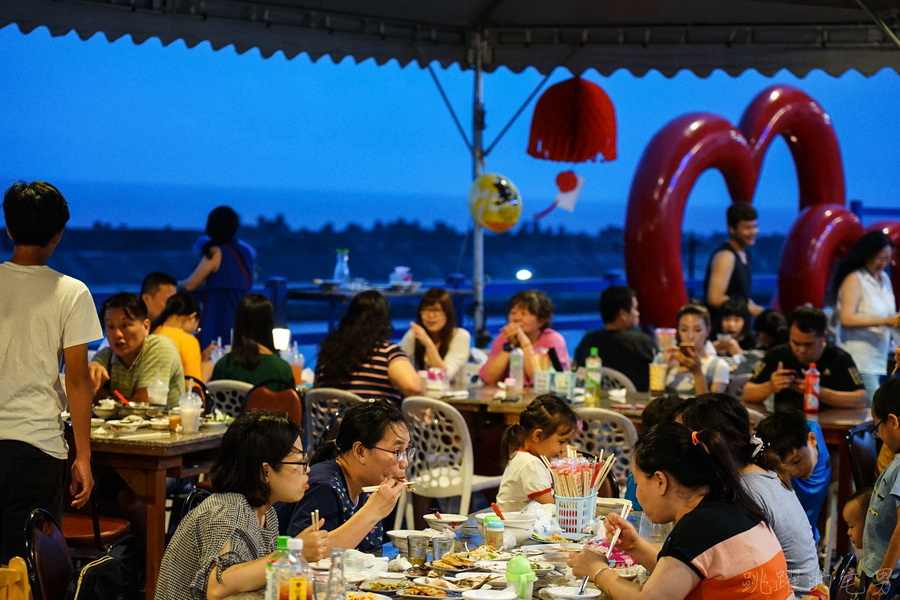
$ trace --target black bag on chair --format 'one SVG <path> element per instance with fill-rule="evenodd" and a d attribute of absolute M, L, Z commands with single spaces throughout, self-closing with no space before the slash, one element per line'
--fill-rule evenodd
<path fill-rule="evenodd" d="M 110 556 L 105 556 L 87 564 L 70 582 L 67 592 L 67 600 L 126 600 L 126 582 L 125 567 L 120 559 Z"/>

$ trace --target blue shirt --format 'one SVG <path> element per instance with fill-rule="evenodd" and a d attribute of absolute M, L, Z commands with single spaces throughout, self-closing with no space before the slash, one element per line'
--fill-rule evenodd
<path fill-rule="evenodd" d="M 812 528 L 816 543 L 818 543 L 820 535 L 817 526 L 818 518 L 823 504 L 827 496 L 831 478 L 831 470 L 830 457 L 824 439 L 824 434 L 818 422 L 814 421 L 807 421 L 811 431 L 816 436 L 818 453 L 818 460 L 809 478 L 804 479 L 792 478 L 791 484 L 806 514 Z"/>

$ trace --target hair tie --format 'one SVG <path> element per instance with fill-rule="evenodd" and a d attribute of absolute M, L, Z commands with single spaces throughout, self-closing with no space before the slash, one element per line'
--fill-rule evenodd
<path fill-rule="evenodd" d="M 697 431 L 692 431 L 691 435 L 691 439 L 694 445 L 698 445 L 701 443 L 700 442 Z"/>
<path fill-rule="evenodd" d="M 755 459 L 759 453 L 763 451 L 767 445 L 761 438 L 754 434 L 750 437 L 750 442 L 754 447 L 751 456 L 752 459 Z"/>

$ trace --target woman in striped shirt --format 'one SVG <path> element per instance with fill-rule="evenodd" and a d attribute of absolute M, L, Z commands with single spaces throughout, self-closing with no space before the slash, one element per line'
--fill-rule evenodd
<path fill-rule="evenodd" d="M 404 397 L 422 393 L 422 384 L 408 357 L 397 344 L 390 341 L 393 330 L 388 302 L 378 291 L 370 290 L 355 295 L 337 329 L 329 333 L 320 343 L 316 374 L 316 387 L 329 387 L 347 390 L 367 399 L 373 398 L 391 401 L 398 406 Z"/>

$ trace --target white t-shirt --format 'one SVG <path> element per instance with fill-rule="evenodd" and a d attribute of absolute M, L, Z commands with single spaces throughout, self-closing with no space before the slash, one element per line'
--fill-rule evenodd
<path fill-rule="evenodd" d="M 727 362 L 713 353 L 708 353 L 701 360 L 701 366 L 707 385 L 710 390 L 713 383 L 721 383 L 727 386 L 730 380 L 730 370 Z M 692 373 L 674 368 L 667 371 L 666 386 L 681 394 L 695 394 L 694 377 Z"/>
<path fill-rule="evenodd" d="M 521 511 L 535 497 L 552 491 L 552 478 L 550 472 L 539 458 L 526 451 L 520 449 L 514 455 L 507 466 L 502 478 L 497 497 L 497 503 L 501 511 Z"/>
<path fill-rule="evenodd" d="M 471 336 L 467 330 L 460 328 L 454 328 L 447 353 L 442 357 L 447 367 L 447 376 L 450 383 L 451 389 L 465 389 L 464 375 L 465 371 L 464 367 L 468 360 L 470 354 Z M 410 328 L 404 335 L 399 344 L 401 348 L 411 361 L 415 361 L 415 337 Z M 427 363 L 426 357 L 426 367 L 431 367 Z"/>
<path fill-rule="evenodd" d="M 886 326 L 860 327 L 840 327 L 840 301 L 836 307 L 837 335 L 838 346 L 848 352 L 852 357 L 861 373 L 887 374 L 887 357 L 892 348 L 890 342 L 892 329 Z M 876 278 L 863 268 L 856 271 L 860 294 L 855 311 L 858 315 L 866 317 L 890 317 L 897 314 L 895 299 L 889 278 L 885 272 L 880 272 Z M 845 280 L 846 285 L 851 284 Z"/>
<path fill-rule="evenodd" d="M 64 349 L 94 341 L 103 336 L 93 299 L 87 287 L 81 282 L 44 266 L 23 266 L 6 262 L 0 265 L 0 392 L 0 439 L 23 441 L 56 458 L 67 459 L 67 448 L 63 435 L 63 425 L 60 415 L 68 406 L 60 380 L 60 362 Z"/>

